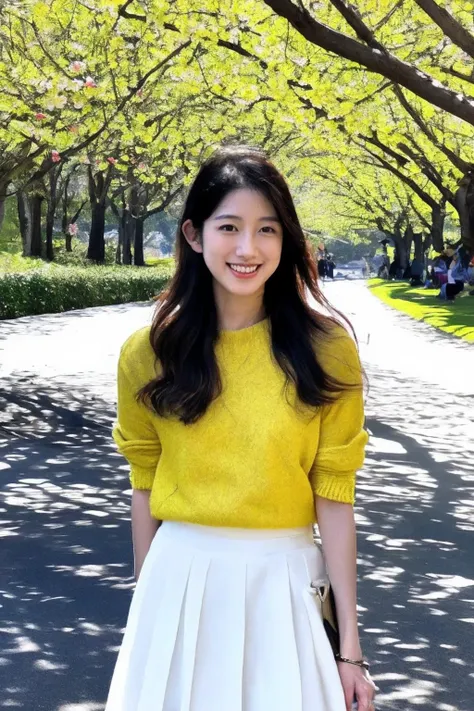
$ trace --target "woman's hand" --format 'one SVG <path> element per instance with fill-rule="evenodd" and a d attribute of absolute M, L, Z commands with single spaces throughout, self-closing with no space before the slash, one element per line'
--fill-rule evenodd
<path fill-rule="evenodd" d="M 357 711 L 375 711 L 374 700 L 376 687 L 369 674 L 366 670 L 357 666 L 343 662 L 338 662 L 337 665 L 344 693 L 346 708 L 347 711 L 351 711 L 353 702 L 357 699 Z"/>

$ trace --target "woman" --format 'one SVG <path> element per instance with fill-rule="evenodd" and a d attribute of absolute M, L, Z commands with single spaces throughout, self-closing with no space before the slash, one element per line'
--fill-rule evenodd
<path fill-rule="evenodd" d="M 133 539 L 137 584 L 109 694 L 108 711 L 346 711 L 357 696 L 359 711 L 373 711 L 374 686 L 362 662 L 356 615 L 356 552 L 353 507 L 355 472 L 363 462 L 365 442 L 361 369 L 354 342 L 344 328 L 309 306 L 308 295 L 327 307 L 317 285 L 317 270 L 307 248 L 288 187 L 274 166 L 259 152 L 241 147 L 218 150 L 201 168 L 187 198 L 177 236 L 177 270 L 170 287 L 160 298 L 153 325 L 132 335 L 122 348 L 118 374 L 118 415 L 114 438 L 131 466 Z M 317 519 L 337 606 L 343 662 L 334 659 L 315 599 L 308 594 L 310 583 L 325 580 L 326 572 L 320 549 L 313 545 L 312 525 Z"/>

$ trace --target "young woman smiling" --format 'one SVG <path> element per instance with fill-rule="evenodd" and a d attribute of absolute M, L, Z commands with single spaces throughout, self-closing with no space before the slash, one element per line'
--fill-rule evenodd
<path fill-rule="evenodd" d="M 189 192 L 177 233 L 177 271 L 169 287 L 160 297 L 153 325 L 134 333 L 122 347 L 118 372 L 118 415 L 113 437 L 131 466 L 133 540 L 137 583 L 107 702 L 107 711 L 347 711 L 356 697 L 359 711 L 373 711 L 374 686 L 363 664 L 358 634 L 356 604 L 356 542 L 353 509 L 356 470 L 363 464 L 365 443 L 361 365 L 353 339 L 341 324 L 309 306 L 308 296 L 328 307 L 318 287 L 316 267 L 307 246 L 287 184 L 275 167 L 259 151 L 236 147 L 219 150 L 202 166 Z M 315 601 L 306 593 L 311 582 L 325 580 L 328 573 L 335 595 L 341 639 L 341 662 L 334 659 Z M 312 527 L 318 522 L 324 554 L 313 544 Z"/>

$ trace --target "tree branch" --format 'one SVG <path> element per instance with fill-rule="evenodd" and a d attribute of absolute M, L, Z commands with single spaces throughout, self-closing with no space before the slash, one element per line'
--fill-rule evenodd
<path fill-rule="evenodd" d="M 436 148 L 446 156 L 457 169 L 464 173 L 469 172 L 473 165 L 464 160 L 450 149 L 436 137 L 434 133 L 428 126 L 422 117 L 408 101 L 399 87 L 395 85 L 393 91 L 401 104 L 422 132 L 433 144 Z"/>
<path fill-rule="evenodd" d="M 474 58 L 474 36 L 453 17 L 445 8 L 441 7 L 433 0 L 414 0 L 417 4 L 433 21 L 453 43 L 467 53 L 470 57 Z"/>
<path fill-rule="evenodd" d="M 118 16 L 129 19 L 134 19 L 139 21 L 146 22 L 147 18 L 146 15 L 139 15 L 134 13 L 128 12 L 127 7 L 132 4 L 133 0 L 127 0 L 118 10 Z"/>
<path fill-rule="evenodd" d="M 162 211 L 168 207 L 177 195 L 182 191 L 184 186 L 181 185 L 173 191 L 169 193 L 159 206 L 147 211 L 143 217 L 143 219 L 147 219 L 149 217 Z"/>
<path fill-rule="evenodd" d="M 427 193 L 421 188 L 417 184 L 414 180 L 406 176 L 384 159 L 371 151 L 367 148 L 364 149 L 378 161 L 381 167 L 390 172 L 411 188 L 413 192 L 419 196 L 424 202 L 432 208 L 437 205 L 436 201 Z"/>
<path fill-rule="evenodd" d="M 410 64 L 400 60 L 385 49 L 372 48 L 315 20 L 305 8 L 296 6 L 291 0 L 263 0 L 280 16 L 286 18 L 295 29 L 306 39 L 313 44 L 350 61 L 366 67 L 368 70 L 382 75 L 394 82 L 400 84 L 430 103 L 474 125 L 474 105 L 465 96 L 442 85 L 429 75 Z M 366 27 L 367 38 L 372 41 L 373 33 Z"/>

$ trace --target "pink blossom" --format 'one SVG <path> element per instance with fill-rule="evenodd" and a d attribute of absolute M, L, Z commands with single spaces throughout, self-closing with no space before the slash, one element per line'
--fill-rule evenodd
<path fill-rule="evenodd" d="M 68 226 L 68 231 L 67 229 L 68 234 L 72 236 L 76 236 L 78 233 L 78 227 L 77 223 L 70 223 Z"/>
<path fill-rule="evenodd" d="M 71 63 L 69 67 L 70 71 L 79 72 L 81 72 L 85 67 L 85 63 L 77 60 Z"/>
<path fill-rule="evenodd" d="M 107 160 L 111 165 L 115 165 L 117 162 L 117 160 L 116 159 L 112 157 L 108 157 Z"/>
<path fill-rule="evenodd" d="M 70 132 L 75 133 L 77 133 L 79 129 L 77 125 L 70 125 L 68 128 Z"/>
<path fill-rule="evenodd" d="M 61 157 L 58 151 L 56 150 L 52 150 L 52 155 L 51 153 L 53 163 L 57 163 L 61 161 Z"/>
<path fill-rule="evenodd" d="M 92 88 L 96 88 L 97 86 L 97 85 L 93 78 L 89 76 L 87 76 L 85 82 L 85 87 Z"/>
<path fill-rule="evenodd" d="M 42 120 L 46 118 L 47 118 L 45 114 L 40 112 L 39 112 L 35 114 L 35 119 L 38 120 Z"/>
<path fill-rule="evenodd" d="M 146 164 L 142 162 L 140 162 L 138 166 L 139 169 L 141 170 L 145 170 L 146 168 Z"/>

